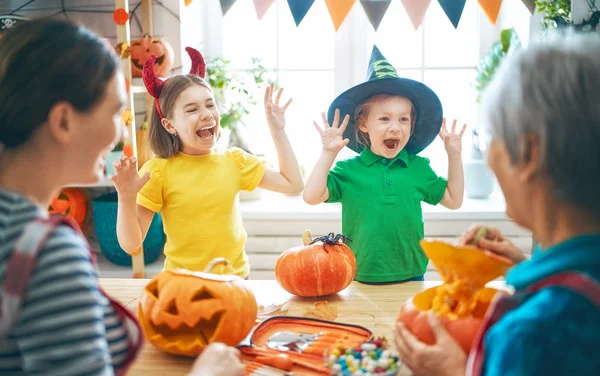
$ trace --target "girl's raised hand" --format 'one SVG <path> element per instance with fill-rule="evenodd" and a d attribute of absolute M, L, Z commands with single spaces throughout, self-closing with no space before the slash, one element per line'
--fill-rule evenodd
<path fill-rule="evenodd" d="M 349 139 L 344 139 L 343 135 L 350 119 L 349 115 L 346 114 L 341 124 L 339 124 L 340 112 L 337 108 L 334 115 L 333 123 L 330 127 L 324 112 L 322 113 L 323 127 L 321 127 L 315 120 L 313 123 L 315 127 L 321 136 L 323 151 L 338 153 L 340 151 L 349 143 Z"/>
<path fill-rule="evenodd" d="M 129 158 L 123 154 L 120 158 L 113 163 L 115 174 L 110 176 L 110 178 L 116 189 L 120 198 L 135 198 L 141 189 L 150 179 L 150 173 L 147 173 L 141 178 L 138 173 L 135 158 Z"/>
<path fill-rule="evenodd" d="M 268 124 L 273 129 L 277 129 L 281 130 L 285 128 L 285 112 L 288 107 L 292 101 L 291 97 L 283 106 L 280 106 L 280 98 L 282 93 L 284 89 L 279 87 L 275 100 L 273 101 L 274 84 L 272 82 L 265 91 L 264 98 L 264 102 L 265 112 Z"/>

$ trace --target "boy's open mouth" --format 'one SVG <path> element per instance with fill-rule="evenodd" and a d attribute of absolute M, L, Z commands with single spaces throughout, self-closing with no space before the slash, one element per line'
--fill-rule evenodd
<path fill-rule="evenodd" d="M 214 137 L 214 133 L 216 130 L 216 125 L 210 125 L 212 126 L 205 127 L 197 131 L 196 132 L 197 136 L 204 140 L 208 140 L 213 138 Z"/>
<path fill-rule="evenodd" d="M 389 150 L 395 150 L 399 144 L 400 140 L 398 139 L 384 139 L 384 143 L 385 147 Z"/>

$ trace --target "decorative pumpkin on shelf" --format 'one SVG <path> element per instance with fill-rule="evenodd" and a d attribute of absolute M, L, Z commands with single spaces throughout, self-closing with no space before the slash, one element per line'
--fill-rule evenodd
<path fill-rule="evenodd" d="M 315 297 L 336 294 L 350 285 L 356 274 L 356 259 L 351 249 L 345 244 L 346 240 L 352 241 L 344 235 L 331 233 L 313 240 L 310 231 L 306 230 L 303 237 L 304 246 L 298 246 L 284 252 L 279 256 L 275 268 L 275 273 L 277 281 L 285 290 L 294 295 L 305 297 Z"/>
<path fill-rule="evenodd" d="M 59 194 L 54 197 L 48 209 L 49 214 L 58 214 L 68 216 L 75 220 L 78 225 L 82 228 L 87 212 L 88 205 L 86 195 L 82 190 L 75 188 L 67 188 L 62 190 Z"/>
<path fill-rule="evenodd" d="M 130 51 L 130 55 L 132 66 L 131 68 L 133 77 L 142 77 L 142 72 L 145 62 L 150 56 L 155 55 L 156 57 L 154 68 L 158 76 L 166 76 L 171 70 L 173 66 L 174 56 L 173 50 L 170 44 L 163 39 L 155 38 L 145 33 L 142 38 L 131 41 Z"/>
<path fill-rule="evenodd" d="M 443 284 L 425 290 L 410 298 L 402 307 L 397 320 L 405 324 L 408 330 L 420 340 L 428 344 L 435 344 L 435 337 L 428 321 L 428 311 L 433 311 L 441 320 L 445 328 L 459 344 L 465 352 L 469 352 L 476 335 L 481 325 L 485 314 L 494 297 L 499 290 L 485 286 L 487 282 L 504 275 L 513 266 L 513 262 L 508 259 L 470 245 L 463 247 L 455 247 L 444 242 L 420 240 L 421 247 L 435 266 L 442 278 Z"/>
<path fill-rule="evenodd" d="M 210 262 L 204 272 L 194 272 L 182 269 L 168 270 L 163 271 L 156 276 L 145 286 L 141 297 L 137 315 L 146 338 L 157 348 L 168 353 L 193 357 L 201 353 L 208 344 L 214 342 L 222 342 L 231 346 L 238 345 L 249 333 L 254 326 L 257 315 L 257 304 L 253 293 L 243 282 L 241 277 L 234 275 L 222 275 L 209 273 L 219 264 L 231 265 L 225 258 L 217 258 Z"/>

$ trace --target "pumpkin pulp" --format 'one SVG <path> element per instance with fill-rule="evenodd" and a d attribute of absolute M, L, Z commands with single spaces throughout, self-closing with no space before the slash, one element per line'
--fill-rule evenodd
<path fill-rule="evenodd" d="M 429 242 L 422 239 L 421 246 L 440 274 L 443 284 L 432 289 L 433 293 L 425 291 L 415 296 L 415 304 L 417 308 L 424 310 L 431 310 L 439 316 L 454 319 L 469 317 L 482 318 L 494 295 L 497 290 L 485 287 L 486 283 L 505 274 L 512 265 L 512 261 L 471 245 L 463 247 L 455 247 L 446 243 L 437 241 Z M 477 236 L 473 242 L 477 242 Z"/>

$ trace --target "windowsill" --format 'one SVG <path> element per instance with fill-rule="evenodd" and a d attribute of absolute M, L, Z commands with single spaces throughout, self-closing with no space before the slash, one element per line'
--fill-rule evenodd
<path fill-rule="evenodd" d="M 313 206 L 305 203 L 301 196 L 290 196 L 263 190 L 260 199 L 249 201 L 241 201 L 240 205 L 242 216 L 245 221 L 250 220 L 341 220 L 341 204 L 321 204 Z M 440 205 L 433 206 L 426 204 L 422 205 L 424 220 L 487 220 L 507 220 L 505 212 L 506 207 L 504 198 L 499 190 L 495 190 L 493 194 L 487 199 L 472 199 L 465 197 L 462 207 L 456 210 L 450 210 Z"/>

